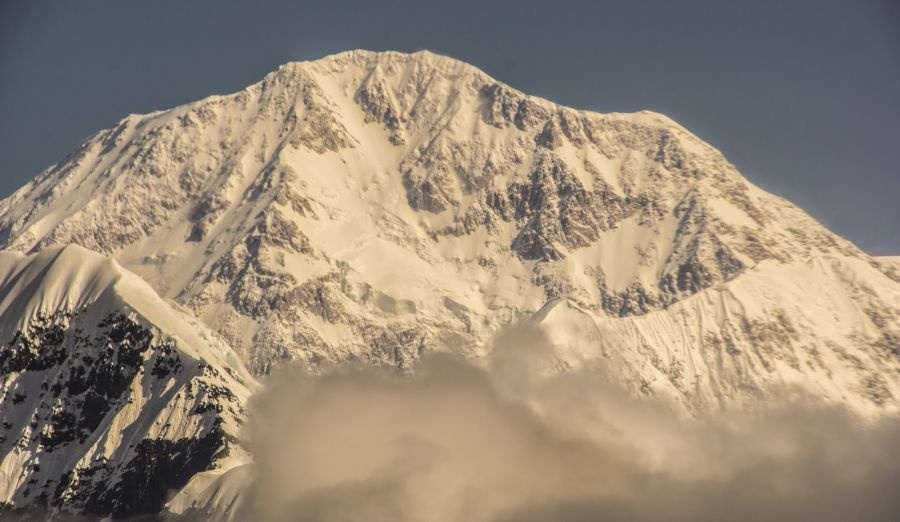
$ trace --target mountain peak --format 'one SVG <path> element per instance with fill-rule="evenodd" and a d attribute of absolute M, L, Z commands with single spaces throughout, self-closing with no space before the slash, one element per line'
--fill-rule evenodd
<path fill-rule="evenodd" d="M 684 314 L 715 314 L 713 331 L 685 333 L 686 350 L 698 358 L 707 340 L 742 343 L 747 351 L 754 341 L 725 303 L 714 311 L 692 308 L 699 302 L 719 302 L 718 292 L 781 266 L 799 266 L 811 259 L 836 255 L 884 271 L 875 261 L 789 203 L 752 185 L 719 152 L 664 116 L 647 112 L 602 114 L 572 109 L 521 92 L 460 61 L 430 53 L 349 51 L 314 61 L 288 63 L 245 90 L 122 121 L 91 138 L 79 149 L 0 204 L 0 246 L 34 252 L 52 245 L 75 243 L 109 255 L 206 322 L 233 346 L 253 372 L 266 373 L 283 358 L 307 364 L 355 359 L 407 367 L 427 350 L 450 349 L 472 355 L 484 353 L 494 332 L 513 319 L 536 312 L 549 301 L 563 298 L 599 324 L 649 321 L 648 333 L 657 314 L 681 306 Z M 712 384 L 699 393 L 666 378 L 658 387 L 680 395 L 686 404 L 706 408 L 741 398 Z M 754 314 L 782 316 L 778 303 L 765 299 L 765 307 L 740 315 L 767 328 L 772 321 Z M 662 372 L 662 360 L 682 356 L 660 351 L 651 362 L 632 360 L 626 364 Z M 768 367 L 743 359 L 741 365 L 762 382 Z M 707 382 L 711 374 L 697 366 L 692 377 Z M 851 342 L 837 334 L 828 341 L 840 346 Z"/>
<path fill-rule="evenodd" d="M 800 390 L 872 419 L 900 408 L 900 263 L 895 259 L 873 259 L 788 202 L 751 184 L 719 152 L 661 114 L 601 114 L 567 107 L 525 94 L 460 61 L 425 51 L 406 53 L 355 50 L 283 66 L 245 89 L 145 115 L 131 115 L 95 135 L 0 204 L 0 511 L 42 502 L 59 509 L 117 518 L 158 512 L 171 492 L 170 511 L 187 514 L 233 502 L 252 473 L 239 436 L 256 378 L 289 361 L 311 368 L 351 361 L 409 370 L 428 352 L 445 351 L 476 359 L 498 348 L 529 351 L 528 338 L 544 343 L 536 367 L 543 375 L 585 369 L 616 380 L 634 395 L 655 397 L 687 416 L 784 403 L 784 389 Z M 525 335 L 505 335 L 525 322 Z"/>

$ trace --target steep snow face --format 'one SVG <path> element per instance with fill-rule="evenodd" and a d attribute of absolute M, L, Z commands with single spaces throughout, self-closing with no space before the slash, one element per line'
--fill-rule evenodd
<path fill-rule="evenodd" d="M 654 113 L 600 114 L 570 109 L 514 90 L 467 64 L 425 52 L 411 54 L 352 51 L 316 61 L 286 64 L 246 90 L 147 115 L 128 117 L 98 135 L 0 204 L 0 246 L 29 252 L 55 244 L 76 243 L 109 254 L 150 283 L 160 294 L 185 306 L 233 345 L 253 373 L 262 374 L 283 358 L 310 364 L 357 359 L 406 367 L 425 350 L 446 349 L 479 356 L 500 327 L 562 301 L 601 329 L 593 344 L 560 348 L 564 367 L 576 356 L 621 357 L 629 384 L 648 393 L 673 393 L 690 409 L 728 407 L 779 383 L 806 383 L 840 401 L 862 396 L 873 409 L 897 406 L 896 290 L 900 275 L 831 233 L 794 206 L 749 184 L 718 152 L 666 117 Z M 796 309 L 821 309 L 811 296 L 772 275 L 796 276 L 829 294 L 829 311 L 799 316 Z M 796 362 L 799 342 L 828 362 L 825 367 Z M 766 285 L 732 300 L 721 300 L 736 285 Z M 834 261 L 851 271 L 812 270 L 816 263 Z M 857 279 L 877 282 L 871 296 L 852 285 Z M 845 307 L 873 314 L 832 317 Z M 877 398 L 869 393 L 872 375 L 878 375 Z M 787 344 L 792 327 L 800 340 Z M 608 328 L 624 334 L 607 338 Z"/>
<path fill-rule="evenodd" d="M 183 487 L 194 474 L 210 469 L 227 468 L 242 462 L 244 453 L 235 436 L 245 414 L 244 404 L 255 382 L 232 351 L 196 320 L 167 306 L 140 278 L 120 268 L 114 260 L 77 246 L 49 248 L 31 256 L 0 251 L 0 503 L 1 509 L 18 509 L 33 505 L 97 515 L 125 516 L 158 512 L 172 490 Z"/>
<path fill-rule="evenodd" d="M 570 301 L 552 301 L 537 317 L 554 341 L 566 366 L 576 367 L 601 363 L 648 395 L 672 399 L 675 404 L 686 403 L 696 411 L 715 411 L 725 406 L 751 410 L 763 404 L 777 404 L 800 391 L 844 405 L 861 414 L 874 416 L 898 412 L 900 340 L 900 285 L 862 260 L 825 254 L 801 263 L 784 264 L 768 259 L 727 282 L 670 305 L 666 310 L 622 318 L 599 317 Z"/>

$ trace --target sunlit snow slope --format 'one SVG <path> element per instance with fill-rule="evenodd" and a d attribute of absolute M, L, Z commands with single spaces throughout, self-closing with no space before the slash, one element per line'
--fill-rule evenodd
<path fill-rule="evenodd" d="M 53 244 L 75 243 L 108 254 L 145 279 L 161 296 L 177 301 L 230 342 L 253 373 L 263 374 L 285 358 L 309 364 L 357 359 L 406 367 L 427 350 L 447 350 L 478 356 L 489 349 L 492 335 L 509 322 L 534 316 L 553 332 L 562 368 L 605 364 L 637 393 L 669 397 L 693 412 L 739 407 L 793 385 L 870 414 L 897 409 L 900 374 L 900 274 L 827 230 L 793 205 L 750 184 L 720 153 L 665 116 L 652 113 L 600 114 L 570 109 L 521 93 L 456 60 L 432 54 L 352 51 L 316 61 L 286 64 L 245 90 L 146 115 L 132 115 L 97 135 L 0 204 L 0 247 L 33 253 Z"/>
<path fill-rule="evenodd" d="M 254 382 L 230 348 L 191 317 L 168 306 L 143 280 L 119 267 L 115 261 L 77 246 L 52 247 L 28 256 L 12 252 L 0 252 L 0 519 L 4 510 L 35 507 L 118 517 L 157 512 L 171 493 L 184 486 L 195 473 L 210 469 L 225 469 L 247 460 L 237 438 L 245 413 L 244 406 Z"/>

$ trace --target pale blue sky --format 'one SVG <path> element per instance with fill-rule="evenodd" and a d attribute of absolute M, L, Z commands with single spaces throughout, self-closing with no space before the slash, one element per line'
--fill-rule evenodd
<path fill-rule="evenodd" d="M 211 94 L 241 89 L 285 61 L 309 59 L 352 48 L 411 51 L 425 48 L 467 61 L 518 89 L 576 107 L 607 111 L 653 110 L 666 113 L 723 151 L 752 181 L 799 204 L 837 232 L 875 254 L 900 253 L 900 2 L 889 0 L 720 2 L 664 1 L 417 1 L 387 2 L 334 0 L 329 2 L 157 0 L 151 2 L 3 0 L 0 7 L 0 194 L 6 195 L 77 146 L 86 137 L 127 114 L 166 108 Z"/>

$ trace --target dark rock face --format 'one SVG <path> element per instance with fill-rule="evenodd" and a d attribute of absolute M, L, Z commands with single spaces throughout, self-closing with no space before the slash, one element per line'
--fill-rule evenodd
<path fill-rule="evenodd" d="M 495 127 L 502 128 L 512 124 L 521 131 L 529 131 L 549 117 L 549 111 L 522 93 L 502 84 L 494 83 L 482 87 L 481 94 L 486 101 L 488 107 L 485 116 L 485 120 Z"/>
<path fill-rule="evenodd" d="M 88 322 L 89 312 L 81 310 L 37 316 L 0 347 L 0 406 L 0 459 L 17 459 L 27 463 L 25 479 L 16 494 L 16 507 L 23 516 L 34 506 L 119 518 L 158 513 L 169 492 L 184 486 L 195 473 L 211 468 L 236 440 L 222 429 L 222 411 L 242 412 L 243 407 L 231 390 L 217 383 L 218 371 L 208 365 L 188 363 L 172 340 L 158 339 L 151 330 L 126 313 L 113 313 L 94 323 Z M 173 398 L 185 403 L 174 408 L 196 408 L 180 414 L 199 431 L 196 435 L 170 439 L 161 432 L 148 431 L 154 410 L 169 407 Z M 137 400 L 148 402 L 132 424 L 125 428 L 112 428 L 109 423 Z M 117 449 L 110 458 L 98 454 L 94 444 L 114 437 Z"/>
<path fill-rule="evenodd" d="M 380 68 L 376 67 L 358 89 L 354 98 L 365 113 L 367 122 L 378 122 L 391 132 L 389 139 L 393 145 L 400 145 L 405 143 L 401 128 L 402 118 L 401 113 L 393 100 L 390 87 L 385 82 Z"/>
<path fill-rule="evenodd" d="M 305 75 L 298 75 L 301 85 L 299 91 L 299 96 L 303 107 L 302 116 L 298 116 L 297 106 L 292 106 L 286 111 L 285 122 L 286 131 L 290 136 L 288 142 L 295 147 L 305 147 L 320 154 L 330 151 L 334 152 L 353 146 L 354 141 L 345 128 L 334 116 L 330 110 L 321 89 L 315 80 Z"/>
<path fill-rule="evenodd" d="M 602 278 L 598 278 L 598 286 L 601 296 L 601 305 L 604 311 L 613 316 L 617 316 L 622 317 L 634 315 L 642 315 L 654 310 L 660 305 L 660 298 L 654 293 L 645 289 L 640 283 L 636 282 L 631 285 L 623 292 L 617 293 L 609 291 L 606 286 L 605 282 Z"/>
<path fill-rule="evenodd" d="M 182 438 L 174 441 L 162 439 L 145 439 L 140 441 L 134 449 L 134 456 L 126 465 L 117 482 L 108 485 L 100 480 L 90 490 L 82 489 L 70 499 L 83 502 L 85 513 L 110 515 L 114 518 L 123 518 L 141 514 L 152 514 L 159 513 L 171 490 L 183 486 L 195 474 L 209 469 L 217 453 L 225 443 L 225 438 L 217 423 L 204 435 L 196 438 Z M 109 464 L 105 463 L 91 471 L 102 476 L 111 474 Z"/>
<path fill-rule="evenodd" d="M 449 174 L 444 170 L 435 170 L 422 176 L 409 170 L 403 176 L 403 185 L 407 192 L 407 200 L 410 206 L 417 210 L 423 210 L 434 213 L 439 213 L 452 207 L 457 204 L 452 194 L 452 180 Z"/>
<path fill-rule="evenodd" d="M 66 328 L 72 317 L 70 312 L 56 316 L 38 315 L 30 325 L 24 330 L 18 330 L 11 341 L 0 350 L 0 373 L 6 375 L 14 372 L 47 370 L 65 361 L 68 356 L 62 345 L 66 335 Z"/>
<path fill-rule="evenodd" d="M 598 239 L 599 233 L 610 228 L 624 216 L 624 203 L 605 185 L 599 182 L 591 193 L 564 163 L 552 156 L 542 156 L 533 169 L 527 183 L 511 185 L 508 190 L 509 206 L 514 209 L 513 219 L 524 224 L 512 245 L 512 249 L 525 259 L 538 260 L 550 260 L 562 258 L 559 246 L 575 249 L 589 245 Z"/>

